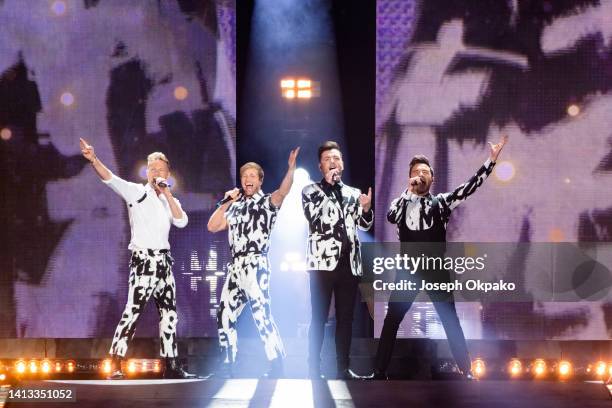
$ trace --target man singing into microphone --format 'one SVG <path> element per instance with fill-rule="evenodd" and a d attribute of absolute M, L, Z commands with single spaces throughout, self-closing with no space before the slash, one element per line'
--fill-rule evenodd
<path fill-rule="evenodd" d="M 108 379 L 124 379 L 121 363 L 126 354 L 128 346 L 134 335 L 136 322 L 151 296 L 154 298 L 160 317 L 159 327 L 160 333 L 160 355 L 166 359 L 164 378 L 195 378 L 195 376 L 184 371 L 178 363 L 176 332 L 178 319 L 176 309 L 176 287 L 171 267 L 173 262 L 170 252 L 168 237 L 171 224 L 183 229 L 187 224 L 188 219 L 178 200 L 174 198 L 166 181 L 170 174 L 168 158 L 162 153 L 156 152 L 149 155 L 147 159 L 147 185 L 128 182 L 114 175 L 95 155 L 93 146 L 89 145 L 84 139 L 80 139 L 80 147 L 83 155 L 90 163 L 102 181 L 126 201 L 131 229 L 131 240 L 128 248 L 131 252 L 128 299 L 115 333 L 110 350 L 112 361 L 112 373 Z"/>
<path fill-rule="evenodd" d="M 332 141 L 327 141 L 319 147 L 319 167 L 323 177 L 322 181 L 306 186 L 302 192 L 302 201 L 304 213 L 309 225 L 307 261 L 309 272 L 312 314 L 309 336 L 309 373 L 311 378 L 316 379 L 322 378 L 320 371 L 320 355 L 322 347 L 325 324 L 327 320 L 332 293 L 335 299 L 336 323 L 335 339 L 337 366 L 337 378 L 346 380 L 362 378 L 349 369 L 349 361 L 354 305 L 359 279 L 362 274 L 360 244 L 357 232 L 357 227 L 363 230 L 369 230 L 373 222 L 373 212 L 371 208 L 371 187 L 366 195 L 359 190 L 342 183 L 341 178 L 344 167 L 339 145 Z"/>
<path fill-rule="evenodd" d="M 433 195 L 429 192 L 434 179 L 434 171 L 426 157 L 422 155 L 414 156 L 410 162 L 408 188 L 392 202 L 386 218 L 389 222 L 397 225 L 398 236 L 401 242 L 426 243 L 438 242 L 442 243 L 446 242 L 446 228 L 452 211 L 476 191 L 491 173 L 499 154 L 507 141 L 507 136 L 504 136 L 499 144 L 490 144 L 490 156 L 478 170 L 474 176 L 451 192 Z M 373 379 L 387 379 L 386 371 L 390 361 L 399 326 L 418 292 L 413 290 L 407 295 L 395 290 L 390 297 L 376 356 Z M 450 344 L 451 351 L 459 368 L 466 379 L 472 379 L 471 364 L 466 342 L 457 314 L 452 294 L 441 291 L 427 291 L 443 325 Z M 450 271 L 426 271 L 438 278 L 450 281 Z M 439 251 L 442 246 L 438 247 L 434 243 L 435 251 Z M 396 280 L 401 279 L 398 274 Z"/>
<path fill-rule="evenodd" d="M 259 334 L 264 344 L 265 352 L 271 366 L 265 377 L 280 378 L 283 374 L 283 358 L 285 354 L 283 344 L 271 313 L 271 304 L 269 292 L 270 268 L 267 255 L 269 248 L 270 235 L 280 208 L 292 185 L 299 147 L 289 153 L 288 170 L 278 189 L 270 194 L 264 194 L 261 188 L 264 177 L 263 169 L 257 163 L 251 162 L 244 164 L 240 169 L 241 189 L 236 188 L 227 192 L 208 222 L 208 230 L 215 233 L 229 228 L 228 235 L 232 261 L 228 266 L 227 276 L 222 290 L 217 319 L 220 346 L 223 354 L 223 374 L 231 377 L 237 351 L 237 321 L 245 305 L 249 304 Z"/>

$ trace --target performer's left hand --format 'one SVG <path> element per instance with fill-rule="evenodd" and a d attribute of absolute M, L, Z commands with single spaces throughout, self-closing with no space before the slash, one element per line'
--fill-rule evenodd
<path fill-rule="evenodd" d="M 288 165 L 289 169 L 295 169 L 296 165 L 297 158 L 300 148 L 301 147 L 297 147 L 297 148 L 292 150 L 290 153 L 288 161 Z"/>
<path fill-rule="evenodd" d="M 362 207 L 364 212 L 368 212 L 371 208 L 372 191 L 371 186 L 368 190 L 368 194 L 367 195 L 363 194 L 361 194 L 359 198 L 359 202 Z"/>
<path fill-rule="evenodd" d="M 490 157 L 491 161 L 495 162 L 497 160 L 498 156 L 506 143 L 507 143 L 508 139 L 508 135 L 504 135 L 499 143 L 495 144 L 490 143 L 489 141 L 490 151 Z"/>

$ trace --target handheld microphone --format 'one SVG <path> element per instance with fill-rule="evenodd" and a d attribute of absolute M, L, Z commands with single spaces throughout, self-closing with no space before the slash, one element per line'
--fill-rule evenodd
<path fill-rule="evenodd" d="M 232 199 L 231 195 L 227 195 L 229 196 L 225 197 L 217 202 L 216 206 L 217 208 L 228 202 L 232 200 Z M 239 197 L 244 193 L 242 188 L 239 188 L 238 198 Z"/>
<path fill-rule="evenodd" d="M 424 183 L 424 180 L 420 177 L 419 176 L 418 182 L 416 179 L 411 181 L 410 185 L 413 186 L 417 186 L 419 184 L 419 180 L 422 183 Z"/>
<path fill-rule="evenodd" d="M 166 180 L 160 177 L 156 178 L 155 179 L 155 184 L 160 187 L 162 188 L 166 188 L 166 187 L 170 188 L 171 186 L 171 184 Z"/>

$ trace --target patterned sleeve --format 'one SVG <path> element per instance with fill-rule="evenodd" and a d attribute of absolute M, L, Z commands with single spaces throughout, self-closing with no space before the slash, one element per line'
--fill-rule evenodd
<path fill-rule="evenodd" d="M 387 213 L 387 220 L 392 224 L 398 224 L 402 217 L 406 207 L 406 203 L 409 199 L 411 194 L 408 190 L 405 190 L 400 197 L 393 200 Z"/>
<path fill-rule="evenodd" d="M 264 202 L 263 203 L 265 208 L 270 211 L 274 213 L 279 211 L 280 207 L 275 206 L 271 200 L 272 194 L 266 194 L 264 198 Z"/>
<path fill-rule="evenodd" d="M 460 185 L 452 192 L 441 194 L 440 196 L 445 202 L 449 209 L 452 210 L 464 201 L 478 189 L 492 172 L 495 163 L 488 159 L 468 181 Z"/>

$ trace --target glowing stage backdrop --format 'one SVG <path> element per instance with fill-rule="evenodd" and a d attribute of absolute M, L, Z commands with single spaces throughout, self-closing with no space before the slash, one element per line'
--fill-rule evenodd
<path fill-rule="evenodd" d="M 8 0 L 0 2 L 0 174 L 1 255 L 0 260 L 0 337 L 111 337 L 127 297 L 129 226 L 124 202 L 99 180 L 80 155 L 78 140 L 82 136 L 94 146 L 97 154 L 118 176 L 134 181 L 143 181 L 147 153 L 161 149 L 171 160 L 177 195 L 190 217 L 188 228 L 171 232 L 179 314 L 179 336 L 216 336 L 215 307 L 223 278 L 228 252 L 225 235 L 211 236 L 206 231 L 206 223 L 216 199 L 235 180 L 235 1 L 144 1 L 101 0 L 31 1 Z M 137 329 L 137 335 L 157 336 L 159 322 L 154 306 L 149 306 Z"/>
<path fill-rule="evenodd" d="M 488 157 L 487 141 L 497 142 L 504 133 L 511 137 L 493 173 L 477 193 L 455 211 L 448 229 L 450 241 L 514 242 L 610 241 L 612 237 L 612 29 L 612 0 L 577 0 L 549 1 L 495 0 L 378 0 L 377 31 L 377 139 L 376 143 L 377 181 L 377 234 L 379 240 L 396 241 L 395 229 L 384 218 L 390 202 L 406 188 L 409 158 L 420 152 L 434 160 L 436 192 L 447 191 L 467 180 Z M 595 303 L 528 303 L 497 305 L 461 304 L 457 307 L 468 338 L 550 339 L 608 339 L 612 334 L 612 299 Z M 431 304 L 415 305 L 402 324 L 400 335 L 411 337 L 445 337 Z M 375 332 L 379 334 L 384 316 L 384 304 L 377 304 Z"/>

